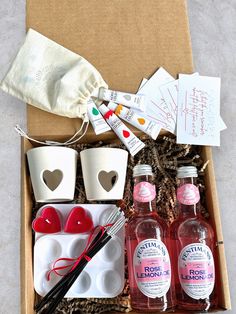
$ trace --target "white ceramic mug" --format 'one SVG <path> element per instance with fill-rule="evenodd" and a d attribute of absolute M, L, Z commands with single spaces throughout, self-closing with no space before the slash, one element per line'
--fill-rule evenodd
<path fill-rule="evenodd" d="M 123 197 L 126 175 L 128 155 L 128 152 L 122 149 L 114 148 L 105 148 L 93 148 L 85 150 L 80 153 L 83 176 L 86 194 L 88 200 L 115 200 L 122 199 Z"/>
<path fill-rule="evenodd" d="M 77 159 L 78 153 L 74 149 L 63 147 L 40 147 L 31 149 L 27 152 L 27 156 L 32 184 L 36 202 L 43 202 L 47 203 L 56 202 L 70 201 L 74 199 L 75 183 L 76 179 Z"/>

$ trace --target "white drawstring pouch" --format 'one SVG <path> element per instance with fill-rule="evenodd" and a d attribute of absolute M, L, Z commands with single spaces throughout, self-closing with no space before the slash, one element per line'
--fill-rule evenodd
<path fill-rule="evenodd" d="M 3 80 L 0 85 L 1 89 L 27 103 L 41 109 L 55 114 L 72 118 L 81 118 L 83 122 L 81 127 L 72 138 L 63 143 L 45 141 L 40 143 L 48 145 L 67 145 L 72 144 L 77 141 L 86 133 L 89 122 L 87 115 L 87 103 L 93 92 L 101 87 L 108 87 L 101 75 L 94 66 L 81 56 L 65 48 L 32 29 L 29 29 L 25 41 L 17 55 L 9 71 Z M 37 142 L 36 140 L 32 139 L 17 125 L 16 129 L 21 135 Z M 85 130 L 80 138 L 76 138 L 83 129 L 85 125 Z"/>

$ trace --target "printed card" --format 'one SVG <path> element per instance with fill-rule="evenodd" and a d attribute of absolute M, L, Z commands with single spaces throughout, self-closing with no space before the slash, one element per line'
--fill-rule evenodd
<path fill-rule="evenodd" d="M 148 80 L 149 79 L 143 78 L 138 89 L 138 92 L 136 93 L 139 93 L 140 89 L 145 85 Z"/>
<path fill-rule="evenodd" d="M 159 124 L 165 129 L 173 133 L 175 129 L 175 122 L 173 117 L 159 89 L 159 85 L 160 86 L 174 80 L 174 79 L 167 71 L 162 68 L 159 68 L 150 79 L 146 82 L 144 82 L 138 93 L 145 95 L 147 100 L 146 103 L 146 107 L 145 112 L 147 116 L 151 119 L 155 121 Z"/>
<path fill-rule="evenodd" d="M 153 106 L 149 105 L 145 115 L 149 118 L 153 120 L 163 128 L 173 133 L 177 134 L 177 116 L 178 112 L 179 91 L 182 96 L 183 91 L 178 88 L 186 88 L 187 80 L 192 77 L 199 76 L 199 73 L 187 74 L 181 74 L 181 80 L 186 83 L 179 85 L 179 80 L 175 80 L 162 68 L 161 67 L 148 81 L 145 77 L 141 82 L 138 93 L 146 93 L 148 100 Z M 216 127 L 216 137 L 220 138 L 219 132 L 227 128 L 225 124 L 220 115 L 217 115 L 217 122 L 215 123 Z M 161 95 L 156 91 L 157 85 L 162 97 L 159 96 Z M 205 80 L 206 77 L 200 76 L 200 80 Z M 192 84 L 192 80 L 190 80 L 188 84 Z M 213 143 L 207 145 L 218 145 Z M 191 143 L 193 143 L 193 139 L 191 137 Z M 159 108 L 157 110 L 156 106 L 157 104 Z M 158 103 L 154 100 L 159 100 Z M 195 137 L 194 141 L 198 140 Z M 207 138 L 204 136 L 204 140 Z M 206 145 L 204 142 L 202 145 Z M 172 79 L 170 81 L 170 76 Z M 153 104 L 155 101 L 155 105 Z"/>
<path fill-rule="evenodd" d="M 179 84 L 177 124 L 177 143 L 184 144 L 207 145 L 220 146 L 220 124 L 219 120 L 220 114 L 220 78 L 214 77 L 183 75 L 180 74 L 179 79 Z"/>
<path fill-rule="evenodd" d="M 176 133 L 176 123 L 178 108 L 178 88 L 179 80 L 177 79 L 159 87 L 159 88 L 164 99 L 170 111 L 175 122 L 175 135 Z M 188 76 L 190 75 L 193 76 L 195 75 L 199 75 L 200 74 L 196 72 L 192 74 L 184 74 Z"/>
<path fill-rule="evenodd" d="M 222 118 L 220 116 L 219 118 L 219 130 L 222 131 L 226 129 L 227 129 L 227 127 Z"/>
<path fill-rule="evenodd" d="M 164 99 L 167 104 L 170 111 L 175 117 L 175 122 L 176 120 L 178 104 L 178 80 L 174 80 L 166 84 L 159 87 L 159 88 Z"/>
<path fill-rule="evenodd" d="M 171 133 L 176 133 L 176 122 L 178 106 L 178 80 L 175 80 L 159 87 L 161 93 L 164 100 L 167 105 L 172 119 L 173 119 L 174 123 L 173 128 L 173 132 Z"/>
<path fill-rule="evenodd" d="M 225 130 L 227 127 L 222 118 L 221 117 L 221 116 L 218 117 L 219 121 L 219 125 L 218 123 L 219 129 L 220 131 Z M 186 77 L 200 75 L 198 74 L 200 73 L 196 72 L 192 74 L 181 74 L 181 75 Z"/>

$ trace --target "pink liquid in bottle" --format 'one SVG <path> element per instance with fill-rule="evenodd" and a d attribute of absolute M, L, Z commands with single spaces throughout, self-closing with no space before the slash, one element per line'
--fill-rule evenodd
<path fill-rule="evenodd" d="M 196 167 L 189 166 L 187 167 L 180 167 L 177 174 L 178 182 L 177 196 L 179 213 L 178 219 L 172 223 L 170 230 L 171 236 L 171 253 L 173 268 L 175 275 L 175 285 L 177 304 L 178 308 L 186 310 L 201 311 L 207 311 L 208 309 L 217 305 L 217 299 L 215 289 L 215 270 L 214 255 L 215 247 L 214 232 L 212 228 L 200 214 L 199 210 L 200 198 L 198 187 L 196 185 L 197 171 Z"/>
<path fill-rule="evenodd" d="M 134 182 L 134 190 L 133 194 L 135 214 L 129 222 L 126 231 L 126 240 L 128 260 L 129 278 L 131 301 L 131 307 L 137 311 L 146 312 L 160 312 L 173 309 L 174 305 L 174 288 L 169 254 L 168 250 L 169 244 L 169 234 L 167 226 L 163 220 L 158 215 L 156 211 L 156 194 L 155 185 L 153 185 L 153 175 L 151 166 L 147 165 L 136 165 L 133 170 Z"/>

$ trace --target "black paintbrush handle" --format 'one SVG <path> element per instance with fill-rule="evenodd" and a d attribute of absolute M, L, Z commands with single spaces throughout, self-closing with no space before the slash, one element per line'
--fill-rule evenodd
<path fill-rule="evenodd" d="M 83 270 L 87 264 L 88 262 L 86 259 L 85 262 L 83 265 L 83 267 L 76 268 L 77 273 L 76 271 L 74 274 L 66 284 L 62 286 L 58 293 L 52 301 L 49 306 L 45 311 L 44 314 L 53 314 L 58 305 L 64 297 L 71 287 Z"/>
<path fill-rule="evenodd" d="M 34 310 L 37 312 L 41 310 L 43 306 L 45 306 L 48 302 L 48 301 L 52 300 L 53 297 L 60 291 L 63 286 L 67 284 L 73 276 L 75 273 L 76 269 L 75 269 L 69 273 L 62 278 L 47 294 L 43 297 L 37 305 L 35 305 Z"/>
<path fill-rule="evenodd" d="M 92 258 L 108 243 L 111 238 L 111 236 L 108 236 L 106 233 L 106 235 L 102 240 L 102 241 L 98 243 L 98 245 L 93 248 L 92 249 L 88 251 L 87 255 L 91 258 Z"/>

